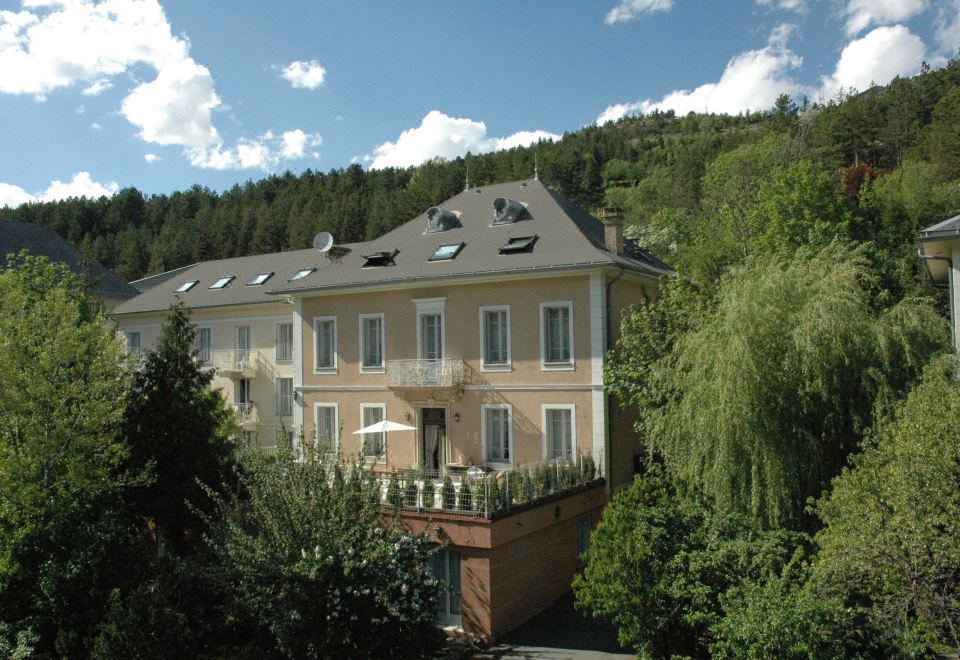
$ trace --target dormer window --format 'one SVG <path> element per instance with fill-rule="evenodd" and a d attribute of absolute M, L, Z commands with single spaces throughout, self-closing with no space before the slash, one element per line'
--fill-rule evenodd
<path fill-rule="evenodd" d="M 248 282 L 247 281 L 247 286 L 255 286 L 262 285 L 271 278 L 275 274 L 272 272 L 258 274 L 254 277 Z"/>
<path fill-rule="evenodd" d="M 288 281 L 294 281 L 302 279 L 306 277 L 317 269 L 314 267 L 306 267 L 308 268 L 303 268 L 296 271 L 291 275 Z"/>
<path fill-rule="evenodd" d="M 229 276 L 225 276 L 220 278 L 209 287 L 209 289 L 223 289 L 227 287 L 235 278 L 235 276 L 231 275 Z"/>
<path fill-rule="evenodd" d="M 428 261 L 445 261 L 454 259 L 464 247 L 465 243 L 461 242 L 456 244 L 442 245 L 438 247 Z"/>
<path fill-rule="evenodd" d="M 505 197 L 501 197 L 494 200 L 493 205 L 493 225 L 512 224 L 518 221 L 525 214 L 526 208 L 519 202 Z"/>
<path fill-rule="evenodd" d="M 454 212 L 438 207 L 433 207 L 427 210 L 427 225 L 424 233 L 432 233 L 441 232 L 460 227 L 462 227 L 459 217 Z"/>
<path fill-rule="evenodd" d="M 533 248 L 539 237 L 535 235 L 532 236 L 512 238 L 504 245 L 499 250 L 499 254 L 529 253 L 533 251 Z"/>
<path fill-rule="evenodd" d="M 194 287 L 198 282 L 200 280 L 191 280 L 185 282 L 178 287 L 175 291 L 177 293 L 183 293 L 188 291 Z"/>
<path fill-rule="evenodd" d="M 393 252 L 385 251 L 378 252 L 371 255 L 364 255 L 365 262 L 363 268 L 380 267 L 391 266 L 395 265 L 394 257 L 399 253 L 399 250 L 394 250 Z"/>

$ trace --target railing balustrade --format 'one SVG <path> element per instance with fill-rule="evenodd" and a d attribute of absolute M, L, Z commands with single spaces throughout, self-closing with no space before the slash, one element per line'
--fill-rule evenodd
<path fill-rule="evenodd" d="M 399 360 L 387 360 L 386 367 L 389 386 L 394 387 L 429 388 L 442 388 L 457 387 L 463 384 L 464 378 L 464 362 L 460 359 L 447 358 L 436 360 L 417 359 Z"/>
<path fill-rule="evenodd" d="M 515 508 L 535 503 L 555 495 L 597 482 L 601 477 L 591 456 L 577 456 L 570 460 L 557 460 L 526 465 L 515 469 L 499 471 L 489 471 L 479 466 L 461 470 L 400 469 L 379 477 L 381 498 L 385 506 L 407 511 L 439 512 L 469 517 L 488 519 Z"/>
<path fill-rule="evenodd" d="M 249 371 L 258 369 L 259 359 L 259 352 L 255 349 L 228 349 L 212 351 L 213 363 L 213 367 L 219 371 Z"/>
<path fill-rule="evenodd" d="M 258 421 L 256 408 L 252 402 L 238 402 L 232 404 L 232 408 L 240 424 L 253 423 Z"/>

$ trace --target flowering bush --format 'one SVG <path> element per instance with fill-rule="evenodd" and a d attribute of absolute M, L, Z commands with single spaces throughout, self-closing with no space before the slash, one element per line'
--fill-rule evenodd
<path fill-rule="evenodd" d="M 255 453 L 245 458 L 239 477 L 241 494 L 229 500 L 217 499 L 218 513 L 209 542 L 219 562 L 224 587 L 231 595 L 236 615 L 258 623 L 279 652 L 289 657 L 431 657 L 438 643 L 434 620 L 440 585 L 426 567 L 433 550 L 428 538 L 382 527 L 379 485 L 358 463 L 336 471 L 332 479 L 319 461 L 297 462 L 289 452 L 282 451 L 276 459 Z"/>

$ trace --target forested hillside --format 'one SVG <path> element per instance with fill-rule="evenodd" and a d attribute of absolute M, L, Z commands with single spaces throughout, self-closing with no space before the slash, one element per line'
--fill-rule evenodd
<path fill-rule="evenodd" d="M 373 238 L 463 189 L 468 167 L 471 183 L 479 185 L 532 177 L 536 152 L 540 178 L 590 210 L 609 203 L 625 206 L 635 236 L 668 260 L 708 278 L 737 258 L 747 242 L 791 241 L 790 232 L 817 231 L 818 223 L 844 222 L 849 238 L 875 240 L 883 251 L 902 251 L 916 227 L 935 221 L 960 206 L 953 181 L 960 176 L 960 62 L 821 105 L 784 97 L 769 112 L 738 116 L 656 113 L 567 133 L 561 141 L 449 161 L 428 162 L 416 168 L 367 171 L 356 165 L 327 172 L 275 175 L 219 193 L 202 187 L 149 197 L 134 188 L 124 188 L 108 199 L 75 199 L 0 209 L 0 217 L 47 225 L 129 280 L 201 260 L 307 247 L 316 231 L 330 231 L 340 242 Z"/>

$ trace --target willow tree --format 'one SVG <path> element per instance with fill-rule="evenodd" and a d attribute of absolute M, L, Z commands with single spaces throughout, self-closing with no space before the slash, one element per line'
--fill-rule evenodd
<path fill-rule="evenodd" d="M 750 513 L 758 524 L 769 526 L 802 526 L 806 499 L 819 495 L 855 450 L 880 411 L 903 396 L 931 356 L 947 346 L 947 326 L 927 301 L 908 299 L 884 310 L 873 304 L 871 274 L 864 250 L 834 244 L 817 253 L 801 250 L 788 260 L 769 257 L 731 271 L 722 281 L 710 316 L 677 340 L 670 353 L 649 368 L 645 383 L 659 392 L 647 392 L 640 422 L 650 447 L 661 452 L 675 477 L 704 491 L 723 509 Z"/>

